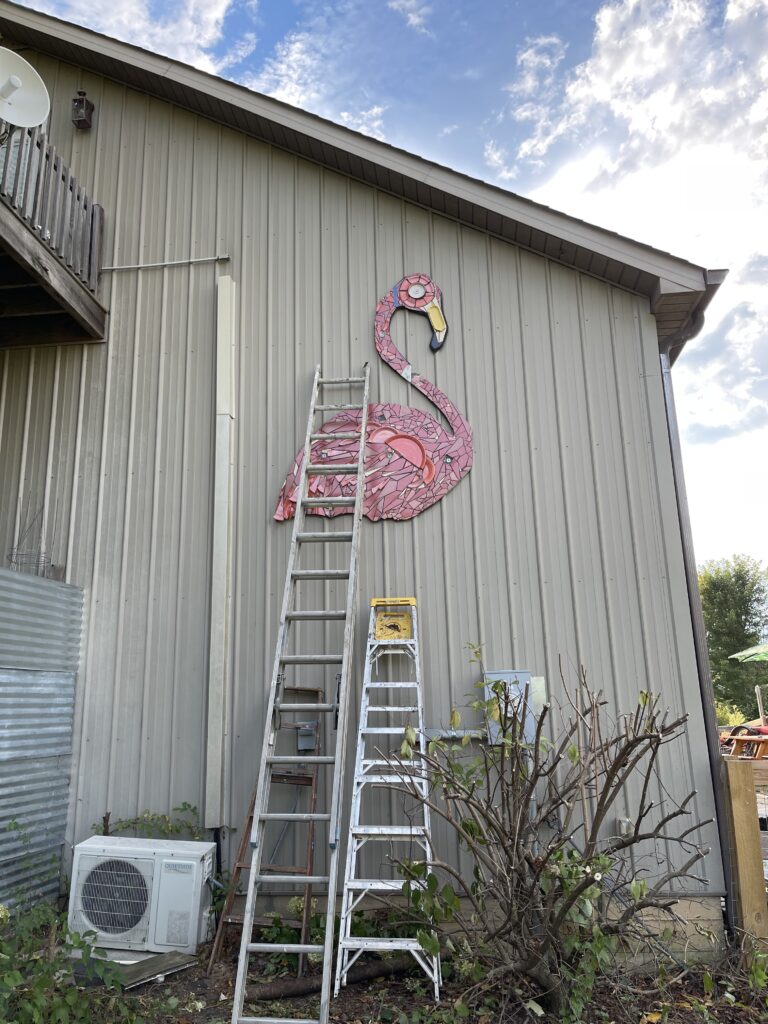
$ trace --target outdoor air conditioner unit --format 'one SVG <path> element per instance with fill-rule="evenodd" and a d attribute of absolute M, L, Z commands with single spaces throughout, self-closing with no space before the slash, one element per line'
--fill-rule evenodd
<path fill-rule="evenodd" d="M 211 843 L 95 836 L 75 846 L 68 920 L 70 930 L 77 933 L 96 932 L 95 945 L 109 948 L 156 951 L 176 950 L 194 953 L 198 945 L 209 937 L 211 921 L 211 892 L 209 884 L 214 868 L 215 845 Z"/>

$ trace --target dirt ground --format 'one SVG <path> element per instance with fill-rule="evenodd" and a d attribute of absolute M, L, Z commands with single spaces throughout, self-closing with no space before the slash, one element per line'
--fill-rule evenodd
<path fill-rule="evenodd" d="M 738 987 L 733 976 L 713 970 L 713 984 L 699 967 L 663 988 L 653 979 L 624 976 L 617 985 L 599 987 L 588 1012 L 584 1014 L 584 1024 L 757 1024 L 768 1022 L 767 993 L 763 993 L 762 1002 L 748 997 L 746 983 Z M 193 967 L 168 977 L 163 983 L 150 982 L 125 994 L 146 1024 L 230 1024 L 237 955 L 235 950 L 228 951 L 209 977 L 207 973 L 209 947 L 205 947 Z M 425 979 L 416 969 L 412 974 L 349 985 L 331 1005 L 332 1024 L 427 1024 L 430 1020 L 444 1024 L 460 1018 L 452 1010 L 464 987 L 448 978 L 443 986 L 438 1012 Z M 258 1003 L 247 1000 L 247 1012 L 255 1016 L 316 1017 L 319 997 L 311 996 Z M 539 1018 L 520 1007 L 503 1015 L 504 1024 L 522 1024 Z M 474 1024 L 499 1024 L 499 1012 L 474 1010 L 467 1019 Z M 265 960 L 262 973 L 252 971 L 252 983 L 277 980 L 280 974 Z"/>

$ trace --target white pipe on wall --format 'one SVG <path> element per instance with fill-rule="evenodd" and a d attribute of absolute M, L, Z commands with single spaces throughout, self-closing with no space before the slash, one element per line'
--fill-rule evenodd
<path fill-rule="evenodd" d="M 209 642 L 206 771 L 204 822 L 205 828 L 217 828 L 223 826 L 229 793 L 226 751 L 228 734 L 231 655 L 232 556 L 233 552 L 233 445 L 235 410 L 234 381 L 236 332 L 235 313 L 235 283 L 228 275 L 217 280 L 215 450 Z"/>

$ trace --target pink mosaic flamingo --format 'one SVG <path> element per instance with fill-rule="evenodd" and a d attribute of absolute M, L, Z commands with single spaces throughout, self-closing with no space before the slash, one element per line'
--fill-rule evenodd
<path fill-rule="evenodd" d="M 390 329 L 391 317 L 399 307 L 427 314 L 434 332 L 429 347 L 438 352 L 448 330 L 441 308 L 441 291 L 425 273 L 405 276 L 377 305 L 374 328 L 375 346 L 382 360 L 431 401 L 447 420 L 450 431 L 427 412 L 393 403 L 369 404 L 368 414 L 364 504 L 364 515 L 373 522 L 381 519 L 408 520 L 438 502 L 470 471 L 473 461 L 472 428 L 456 407 L 438 387 L 414 370 L 392 341 Z M 359 444 L 355 439 L 334 439 L 334 434 L 360 431 L 361 411 L 353 410 L 333 416 L 319 431 L 328 437 L 315 441 L 311 449 L 311 463 L 346 464 L 357 461 Z M 309 495 L 314 498 L 354 495 L 354 476 L 323 474 L 309 477 Z M 280 492 L 274 516 L 278 520 L 290 519 L 295 513 L 298 481 L 304 450 L 299 452 Z M 307 513 L 329 517 L 350 513 L 349 507 L 308 508 Z"/>

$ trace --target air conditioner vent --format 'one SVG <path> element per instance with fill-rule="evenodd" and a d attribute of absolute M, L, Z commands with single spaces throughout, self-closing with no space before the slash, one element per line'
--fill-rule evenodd
<path fill-rule="evenodd" d="M 140 871 L 131 863 L 125 860 L 109 859 L 98 864 L 89 871 L 82 884 L 81 897 L 82 914 L 97 931 L 113 935 L 125 933 L 138 925 L 147 911 L 150 896 L 147 884 Z"/>

